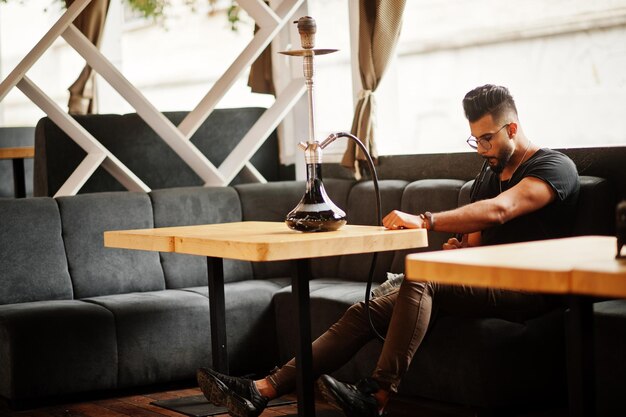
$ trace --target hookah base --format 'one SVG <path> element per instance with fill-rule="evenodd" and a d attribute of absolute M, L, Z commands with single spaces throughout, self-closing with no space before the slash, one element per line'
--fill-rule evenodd
<path fill-rule="evenodd" d="M 325 232 L 338 230 L 348 222 L 344 219 L 322 219 L 300 218 L 302 219 L 294 218 L 288 218 L 285 222 L 290 229 L 303 232 Z"/>

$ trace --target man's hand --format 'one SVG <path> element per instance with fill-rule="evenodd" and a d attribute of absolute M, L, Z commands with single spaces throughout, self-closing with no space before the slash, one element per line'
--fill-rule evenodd
<path fill-rule="evenodd" d="M 425 221 L 418 216 L 407 213 L 397 210 L 393 210 L 387 215 L 383 219 L 383 224 L 386 228 L 390 229 L 394 229 L 410 228 L 408 229 L 425 228 Z"/>
<path fill-rule="evenodd" d="M 448 240 L 447 242 L 443 244 L 443 249 L 445 250 L 460 249 L 466 247 L 467 247 L 467 243 L 466 236 L 468 235 L 463 235 L 463 239 L 460 243 L 457 238 L 453 237 L 449 239 Z"/>
<path fill-rule="evenodd" d="M 458 249 L 480 246 L 481 242 L 481 232 L 473 232 L 475 233 L 463 234 L 461 242 L 455 237 L 450 238 L 447 242 L 443 244 L 443 250 Z"/>

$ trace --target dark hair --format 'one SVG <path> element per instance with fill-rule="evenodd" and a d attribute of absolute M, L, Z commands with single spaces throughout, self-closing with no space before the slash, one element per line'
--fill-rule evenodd
<path fill-rule="evenodd" d="M 476 88 L 468 92 L 463 99 L 463 106 L 466 118 L 471 122 L 475 122 L 489 113 L 497 121 L 502 115 L 509 111 L 513 111 L 517 116 L 517 110 L 512 96 L 506 87 L 488 84 Z"/>

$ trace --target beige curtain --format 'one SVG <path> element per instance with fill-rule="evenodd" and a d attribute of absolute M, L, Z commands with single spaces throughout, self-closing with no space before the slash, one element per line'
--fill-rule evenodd
<path fill-rule="evenodd" d="M 76 80 L 69 88 L 70 96 L 68 106 L 68 112 L 71 114 L 81 114 L 96 113 L 95 102 L 95 73 L 89 65 L 85 65 L 79 76 Z M 109 0 L 92 0 L 90 3 L 74 21 L 74 25 L 97 47 L 99 46 L 109 5 Z M 65 0 L 68 8 L 75 0 Z"/>
<path fill-rule="evenodd" d="M 272 54 L 271 43 L 254 62 L 251 66 L 248 81 L 248 86 L 251 87 L 251 91 L 256 93 L 276 95 L 272 72 Z M 259 28 L 256 24 L 255 26 L 254 33 L 256 34 Z M 269 5 L 269 0 L 264 2 Z"/>
<path fill-rule="evenodd" d="M 375 115 L 375 102 L 373 93 L 377 88 L 385 70 L 391 58 L 400 33 L 403 13 L 406 0 L 359 0 L 359 51 L 358 51 L 361 80 L 363 88 L 359 94 L 352 125 L 351 132 L 363 142 L 374 160 L 378 157 L 375 141 L 375 131 L 374 127 Z M 364 153 L 350 140 L 341 162 L 346 167 L 360 172 L 358 161 L 366 159 Z"/>
<path fill-rule="evenodd" d="M 251 65 L 248 81 L 248 86 L 251 87 L 251 91 L 256 93 L 276 95 L 273 81 L 272 70 L 272 56 L 271 43 Z M 258 32 L 259 27 L 255 25 L 255 29 L 254 33 Z"/>

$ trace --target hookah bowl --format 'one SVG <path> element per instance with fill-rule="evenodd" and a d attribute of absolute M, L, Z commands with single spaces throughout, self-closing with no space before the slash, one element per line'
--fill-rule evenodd
<path fill-rule="evenodd" d="M 333 231 L 338 229 L 347 223 L 346 214 L 332 202 L 326 192 L 322 181 L 321 168 L 321 159 L 319 162 L 311 161 L 308 158 L 315 155 L 320 155 L 319 151 L 313 151 L 320 145 L 315 142 L 312 146 L 308 146 L 305 150 L 305 154 L 307 158 L 307 176 L 306 189 L 304 195 L 301 200 L 295 208 L 287 214 L 285 221 L 288 227 L 294 230 L 305 232 L 316 232 Z"/>
<path fill-rule="evenodd" d="M 297 23 L 303 49 L 279 52 L 291 56 L 303 56 L 303 69 L 308 96 L 309 122 L 309 137 L 308 142 L 301 142 L 297 145 L 305 152 L 305 160 L 307 168 L 307 179 L 305 193 L 298 205 L 287 214 L 285 221 L 288 227 L 294 230 L 305 232 L 314 232 L 335 231 L 347 223 L 346 214 L 332 202 L 325 190 L 322 179 L 322 150 L 329 142 L 320 143 L 315 140 L 314 117 L 313 81 L 314 71 L 314 56 L 336 52 L 336 49 L 314 49 L 315 43 L 316 23 L 312 17 L 305 16 L 293 23 Z"/>

